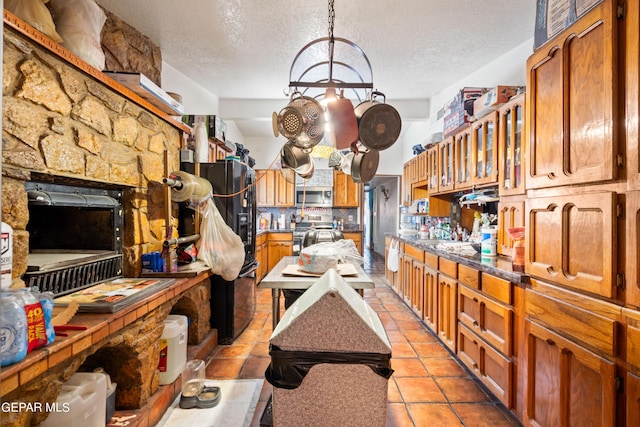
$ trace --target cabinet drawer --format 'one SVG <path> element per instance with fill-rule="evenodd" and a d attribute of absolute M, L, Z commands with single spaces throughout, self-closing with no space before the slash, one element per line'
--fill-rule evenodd
<path fill-rule="evenodd" d="M 434 269 L 438 269 L 438 256 L 434 254 L 429 252 L 425 252 L 424 255 L 424 263 L 428 266 Z"/>
<path fill-rule="evenodd" d="M 455 279 L 457 278 L 457 262 L 453 261 L 440 257 L 439 260 L 439 266 L 438 268 L 441 273 Z"/>
<path fill-rule="evenodd" d="M 425 261 L 424 260 L 424 252 L 423 250 L 410 245 L 405 245 L 405 248 L 404 253 L 409 256 L 421 262 Z"/>
<path fill-rule="evenodd" d="M 267 234 L 263 233 L 264 234 L 259 234 L 256 238 L 256 246 L 258 246 L 266 242 Z"/>
<path fill-rule="evenodd" d="M 640 371 L 640 312 L 627 309 L 623 309 L 623 315 L 626 320 L 626 358 L 627 363 L 632 365 Z"/>
<path fill-rule="evenodd" d="M 610 304 L 592 299 L 587 299 L 576 294 L 565 291 L 556 290 L 554 294 L 546 293 L 545 286 L 553 293 L 552 287 L 548 285 L 539 285 L 536 290 L 527 289 L 525 293 L 525 311 L 526 315 L 534 318 L 564 336 L 580 342 L 596 350 L 605 355 L 612 357 L 616 355 L 615 338 L 618 323 L 613 315 L 617 309 Z"/>
<path fill-rule="evenodd" d="M 512 287 L 510 282 L 506 280 L 495 277 L 486 273 L 482 273 L 481 288 L 483 292 L 506 304 L 512 304 Z"/>
<path fill-rule="evenodd" d="M 512 346 L 513 328 L 512 323 L 513 311 L 510 307 L 496 302 L 490 299 L 478 292 L 464 286 L 458 286 L 458 320 L 484 340 L 508 357 L 512 355 Z"/>
<path fill-rule="evenodd" d="M 267 234 L 267 241 L 274 242 L 272 241 L 285 242 L 292 242 L 293 240 L 293 235 L 294 234 L 285 232 L 286 233 L 271 233 L 271 232 Z"/>
<path fill-rule="evenodd" d="M 459 263 L 458 268 L 458 278 L 459 282 L 475 289 L 480 289 L 480 272 L 475 269 Z"/>
<path fill-rule="evenodd" d="M 509 408 L 513 407 L 512 401 L 513 363 L 508 359 L 488 345 L 480 338 L 464 325 L 460 324 L 458 328 L 458 358 Z"/>

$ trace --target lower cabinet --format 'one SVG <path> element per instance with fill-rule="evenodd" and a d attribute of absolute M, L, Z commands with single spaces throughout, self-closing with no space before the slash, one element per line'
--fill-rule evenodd
<path fill-rule="evenodd" d="M 437 331 L 438 286 L 438 271 L 426 264 L 423 271 L 423 282 L 424 286 L 423 295 L 423 319 L 427 326 L 433 331 Z"/>
<path fill-rule="evenodd" d="M 271 271 L 280 260 L 285 256 L 291 256 L 293 253 L 293 233 L 269 233 L 267 237 L 268 259 L 268 271 Z"/>
<path fill-rule="evenodd" d="M 255 256 L 258 263 L 258 267 L 256 271 L 256 283 L 259 283 L 262 279 L 268 272 L 268 250 L 266 240 L 267 234 L 262 234 L 256 237 L 256 247 Z"/>
<path fill-rule="evenodd" d="M 559 335 L 531 319 L 525 319 L 525 349 L 527 364 L 524 395 L 525 400 L 523 421 L 525 425 L 540 426 L 616 426 L 616 389 L 615 363 Z"/>
<path fill-rule="evenodd" d="M 356 247 L 361 255 L 363 255 L 363 243 L 362 232 L 343 232 L 343 235 L 345 239 L 353 240 Z"/>
<path fill-rule="evenodd" d="M 438 296 L 437 331 L 438 335 L 443 342 L 451 351 L 456 352 L 457 324 L 457 291 L 458 285 L 457 281 L 443 274 L 438 274 Z"/>
<path fill-rule="evenodd" d="M 626 426 L 640 426 L 640 377 L 628 372 L 626 379 Z"/>

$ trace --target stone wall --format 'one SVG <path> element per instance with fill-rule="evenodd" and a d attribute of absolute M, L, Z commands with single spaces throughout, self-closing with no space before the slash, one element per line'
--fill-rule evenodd
<path fill-rule="evenodd" d="M 25 272 L 28 253 L 28 234 L 26 230 L 28 219 L 27 197 L 23 184 L 39 176 L 56 177 L 77 185 L 106 186 L 123 190 L 125 219 L 124 234 L 124 276 L 138 277 L 141 269 L 141 254 L 160 249 L 165 236 L 165 212 L 162 180 L 164 172 L 164 151 L 169 152 L 170 171 L 179 169 L 179 151 L 182 138 L 182 131 L 137 105 L 9 28 L 4 28 L 3 79 L 2 83 L 3 101 L 2 217 L 14 230 L 13 267 L 14 287 L 23 284 L 18 278 Z"/>

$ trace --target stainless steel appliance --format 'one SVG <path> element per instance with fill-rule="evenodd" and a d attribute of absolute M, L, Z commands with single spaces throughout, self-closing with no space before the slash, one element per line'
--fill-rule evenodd
<path fill-rule="evenodd" d="M 333 187 L 314 187 L 296 186 L 295 191 L 295 202 L 297 207 L 322 207 L 329 208 L 333 206 Z"/>
<path fill-rule="evenodd" d="M 228 281 L 217 275 L 211 276 L 211 297 L 210 301 L 211 313 L 210 323 L 212 328 L 218 329 L 218 340 L 220 344 L 231 344 L 250 322 L 255 314 L 256 301 L 255 288 L 255 274 L 258 264 L 255 258 L 256 215 L 255 171 L 246 164 L 236 161 L 200 163 L 200 176 L 210 181 L 213 187 L 215 204 L 225 221 L 241 238 L 245 247 L 245 261 L 237 279 Z M 183 204 L 180 208 L 180 217 L 181 235 L 192 235 L 195 230 L 194 211 Z M 191 173 L 195 172 L 195 165 L 191 163 L 182 163 L 182 170 Z M 231 197 L 215 197 L 215 194 L 224 195 L 235 195 Z"/>

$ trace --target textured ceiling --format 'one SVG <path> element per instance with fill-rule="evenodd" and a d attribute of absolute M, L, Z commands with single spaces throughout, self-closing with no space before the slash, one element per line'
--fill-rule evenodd
<path fill-rule="evenodd" d="M 194 0 L 186 2 L 171 0 L 97 0 L 100 4 L 152 39 L 162 50 L 163 60 L 219 97 L 223 106 L 225 99 L 241 100 L 278 99 L 286 106 L 286 98 L 282 92 L 288 87 L 290 68 L 298 51 L 311 41 L 328 35 L 328 3 L 320 0 Z M 387 100 L 426 99 L 533 37 L 536 0 L 335 0 L 335 36 L 351 40 L 362 48 L 371 63 L 374 87 L 385 93 Z M 263 122 L 260 128 L 271 129 Z M 246 123 L 246 133 L 252 124 Z"/>

